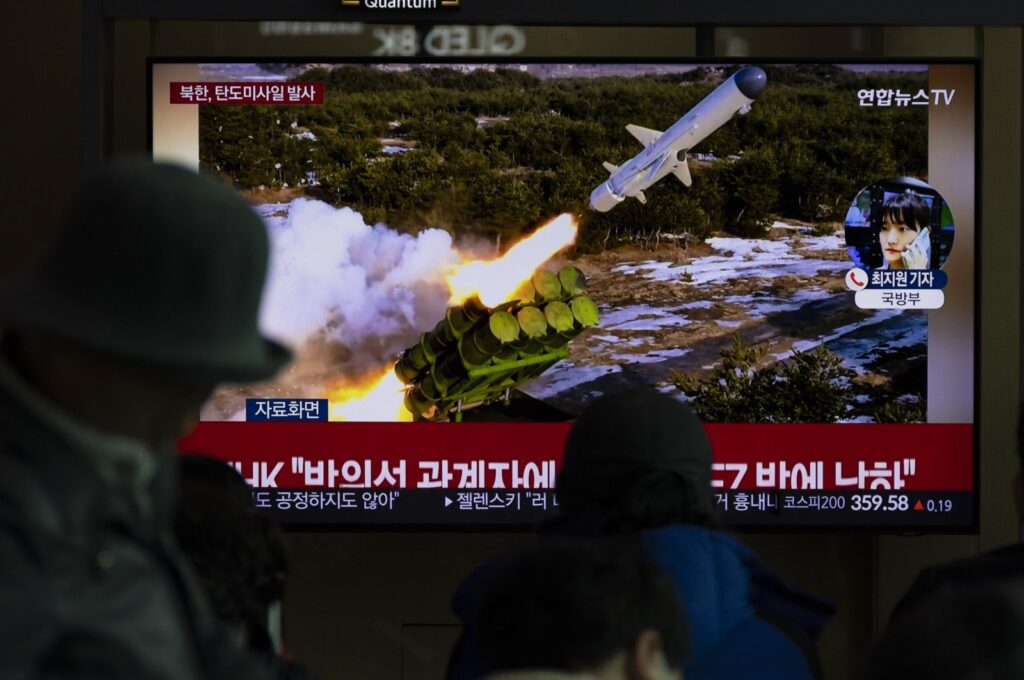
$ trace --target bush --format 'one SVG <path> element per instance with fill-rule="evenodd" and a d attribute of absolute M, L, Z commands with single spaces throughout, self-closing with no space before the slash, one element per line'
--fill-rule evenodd
<path fill-rule="evenodd" d="M 842 223 L 828 222 L 817 222 L 812 225 L 809 234 L 816 237 L 831 236 L 835 234 L 843 228 Z"/>
<path fill-rule="evenodd" d="M 751 151 L 739 160 L 727 164 L 720 173 L 726 198 L 724 206 L 726 230 L 743 237 L 763 237 L 774 221 L 778 199 L 779 169 L 772 149 L 760 147 Z"/>
<path fill-rule="evenodd" d="M 689 232 L 697 242 L 722 229 L 741 236 L 762 237 L 777 215 L 813 223 L 842 221 L 850 200 L 868 179 L 896 174 L 927 174 L 927 110 L 918 106 L 875 109 L 868 115 L 849 106 L 862 86 L 914 91 L 927 86 L 927 73 L 860 74 L 836 68 L 804 65 L 768 68 L 771 94 L 718 130 L 695 151 L 709 154 L 713 160 L 689 162 L 694 184 L 687 188 L 668 176 L 646 190 L 647 206 L 632 199 L 604 215 L 585 210 L 591 190 L 609 177 L 601 162 L 624 163 L 641 149 L 623 127 L 630 122 L 665 130 L 717 86 L 721 75 L 705 68 L 687 73 L 630 77 L 539 77 L 513 69 L 477 69 L 467 74 L 447 67 L 389 72 L 366 65 L 311 69 L 295 78 L 325 82 L 324 106 L 204 107 L 199 117 L 201 166 L 233 178 L 238 189 L 298 184 L 311 171 L 320 183 L 306 192 L 415 228 L 429 214 L 434 222 L 513 238 L 529 223 L 564 212 L 585 213 L 577 252 L 598 252 L 621 244 L 658 243 L 657 234 Z M 392 137 L 402 137 L 417 150 L 385 158 L 381 143 Z M 846 132 L 839 139 L 832 132 L 839 127 Z"/>
<path fill-rule="evenodd" d="M 693 377 L 677 373 L 672 375 L 672 382 L 686 394 L 702 419 L 707 422 L 835 422 L 846 415 L 851 389 L 848 383 L 854 372 L 842 366 L 841 358 L 821 345 L 809 352 L 795 352 L 788 360 L 769 362 L 767 343 L 749 345 L 736 334 L 731 345 L 721 351 L 722 360 L 707 377 Z"/>
<path fill-rule="evenodd" d="M 925 422 L 925 415 L 920 404 L 897 401 L 891 401 L 880 407 L 875 413 L 875 420 L 879 423 L 904 423 Z"/>

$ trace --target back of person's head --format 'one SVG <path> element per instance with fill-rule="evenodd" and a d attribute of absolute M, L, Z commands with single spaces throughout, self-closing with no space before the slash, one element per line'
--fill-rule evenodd
<path fill-rule="evenodd" d="M 689 655 L 689 633 L 682 606 L 672 583 L 643 557 L 639 551 L 627 545 L 563 539 L 540 544 L 515 556 L 490 582 L 476 613 L 481 647 L 489 668 L 499 672 L 542 670 L 569 673 L 587 673 L 624 680 L 658 680 L 679 677 Z"/>
<path fill-rule="evenodd" d="M 220 181 L 181 166 L 139 158 L 111 160 L 85 178 L 47 249 L 20 275 L 0 289 L 0 354 L 33 388 L 77 420 L 95 429 L 142 441 L 157 450 L 167 449 L 192 427 L 200 408 L 218 383 L 265 380 L 275 375 L 291 358 L 287 348 L 262 335 L 257 324 L 269 253 L 267 228 L 243 197 Z"/>
<path fill-rule="evenodd" d="M 711 477 L 712 454 L 710 444 L 699 419 L 692 409 L 670 397 L 651 390 L 602 397 L 590 403 L 572 427 L 566 445 L 562 469 L 557 481 L 558 496 L 564 522 L 570 526 L 593 526 L 597 531 L 634 530 L 679 523 L 709 525 L 714 523 Z"/>
<path fill-rule="evenodd" d="M 1017 582 L 947 590 L 896 619 L 879 642 L 868 661 L 865 680 L 905 680 L 909 678 L 926 678 L 930 680 L 1005 680 L 1011 678 L 1024 678 L 1024 580 Z"/>
<path fill-rule="evenodd" d="M 188 380 L 206 383 L 254 381 L 270 378 L 291 358 L 286 348 L 262 336 L 257 324 L 270 247 L 264 224 L 242 196 L 216 179 L 178 165 L 139 158 L 112 159 L 83 180 L 48 249 L 11 284 L 0 289 L 0 319 L 8 327 L 47 336 L 162 374 L 168 380 Z"/>
<path fill-rule="evenodd" d="M 175 529 L 179 544 L 198 574 L 202 586 L 218 618 L 232 629 L 243 644 L 257 650 L 273 651 L 268 629 L 268 616 L 271 605 L 282 599 L 286 565 L 284 544 L 276 525 L 253 510 L 251 491 L 241 475 L 232 467 L 218 460 L 202 456 L 182 455 L 180 459 L 180 497 Z"/>

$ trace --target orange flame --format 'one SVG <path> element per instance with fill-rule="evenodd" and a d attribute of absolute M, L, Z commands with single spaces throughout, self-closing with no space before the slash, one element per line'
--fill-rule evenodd
<path fill-rule="evenodd" d="M 458 266 L 447 277 L 451 297 L 449 304 L 458 306 L 476 294 L 487 307 L 494 307 L 511 298 L 520 287 L 531 278 L 537 268 L 560 251 L 574 243 L 578 229 L 575 218 L 569 214 L 563 214 L 553 219 L 513 246 L 502 256 L 491 261 L 473 260 Z"/>
<path fill-rule="evenodd" d="M 398 378 L 394 371 L 394 364 L 387 367 L 382 375 L 355 385 L 348 384 L 328 390 L 329 410 L 329 421 L 412 422 L 412 415 L 404 406 L 406 387 Z"/>
<path fill-rule="evenodd" d="M 447 277 L 451 297 L 450 304 L 457 306 L 476 294 L 486 306 L 493 307 L 511 298 L 543 263 L 575 241 L 578 227 L 573 215 L 563 214 L 553 219 L 511 247 L 504 255 L 490 261 L 472 260 L 457 266 Z M 337 386 L 328 390 L 329 420 L 336 421 L 408 422 L 413 420 L 412 415 L 403 405 L 407 387 L 396 377 L 393 364 L 370 379 Z"/>

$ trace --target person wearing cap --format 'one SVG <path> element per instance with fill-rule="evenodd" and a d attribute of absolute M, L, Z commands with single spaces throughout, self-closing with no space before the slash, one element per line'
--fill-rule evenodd
<path fill-rule="evenodd" d="M 667 396 L 651 390 L 597 398 L 587 406 L 569 432 L 557 485 L 560 515 L 543 529 L 546 536 L 624 537 L 639 543 L 651 561 L 666 571 L 676 585 L 688 617 L 692 637 L 691 658 L 683 671 L 687 680 L 752 679 L 804 680 L 821 675 L 814 640 L 835 609 L 829 603 L 787 585 L 772 574 L 747 547 L 717 528 L 711 484 L 712 453 L 708 439 L 694 410 Z M 463 581 L 453 600 L 454 611 L 467 624 L 449 665 L 449 680 L 475 680 L 492 670 L 479 645 L 474 618 L 475 604 L 495 569 L 487 564 Z"/>
<path fill-rule="evenodd" d="M 264 225 L 242 198 L 220 183 L 178 166 L 135 160 L 112 162 L 85 181 L 48 251 L 17 280 L 0 290 L 0 667 L 3 677 L 148 678 L 263 678 L 261 667 L 243 654 L 213 619 L 172 537 L 176 441 L 191 427 L 204 401 L 217 383 L 271 378 L 290 360 L 289 351 L 258 333 L 257 316 L 267 265 L 268 245 Z"/>

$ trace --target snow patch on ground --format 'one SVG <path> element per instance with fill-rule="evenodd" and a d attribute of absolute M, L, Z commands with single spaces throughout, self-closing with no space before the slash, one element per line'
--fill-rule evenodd
<path fill-rule="evenodd" d="M 791 357 L 797 352 L 805 352 L 813 349 L 823 344 L 833 342 L 861 328 L 883 322 L 900 313 L 892 310 L 881 310 L 853 323 L 835 328 L 828 334 L 813 339 L 799 340 L 793 343 L 791 350 L 781 353 L 771 355 L 778 360 L 785 360 Z M 877 341 L 873 338 L 869 341 L 873 344 Z"/>
<path fill-rule="evenodd" d="M 659 308 L 644 304 L 610 309 L 603 309 L 598 327 L 607 331 L 656 331 L 664 328 L 684 326 L 688 323 L 687 317 L 669 310 Z"/>
<path fill-rule="evenodd" d="M 846 250 L 846 242 L 844 236 L 834 235 L 826 235 L 828 236 L 802 237 L 803 243 L 798 249 L 811 251 L 842 250 Z M 851 262 L 846 266 L 852 266 Z"/>
<path fill-rule="evenodd" d="M 560 393 L 582 384 L 586 384 L 604 376 L 620 372 L 622 368 L 617 365 L 595 366 L 577 366 L 566 360 L 555 365 L 536 379 L 520 387 L 523 392 L 535 398 L 540 399 L 550 398 Z"/>
<path fill-rule="evenodd" d="M 683 304 L 677 308 L 679 311 L 695 309 L 709 309 L 714 306 L 714 302 L 710 300 L 699 300 Z"/>
<path fill-rule="evenodd" d="M 726 255 L 730 254 L 734 257 L 759 257 L 776 255 L 780 256 L 790 251 L 789 244 L 784 240 L 751 239 L 731 237 L 713 237 L 704 241 L 715 250 L 720 251 Z"/>
<path fill-rule="evenodd" d="M 615 354 L 611 355 L 614 360 L 634 364 L 646 364 L 659 363 L 668 359 L 680 357 L 689 353 L 692 349 L 686 348 L 657 350 L 646 354 Z"/>
<path fill-rule="evenodd" d="M 794 351 L 807 351 L 824 344 L 830 350 L 842 358 L 845 365 L 859 374 L 867 372 L 870 365 L 893 350 L 927 344 L 927 320 L 925 316 L 910 314 L 896 310 L 880 310 L 859 321 L 839 327 L 827 334 L 814 339 L 802 340 L 793 343 L 792 350 L 772 356 L 780 361 L 793 357 Z M 871 331 L 870 337 L 863 337 L 858 331 L 870 326 L 879 326 Z"/>
<path fill-rule="evenodd" d="M 803 224 L 797 225 L 792 225 L 779 221 L 775 221 L 772 225 L 771 229 L 776 229 L 797 232 L 807 232 L 811 230 L 812 226 Z"/>
<path fill-rule="evenodd" d="M 764 317 L 770 314 L 796 310 L 809 303 L 827 299 L 833 296 L 833 292 L 818 288 L 802 288 L 795 291 L 793 295 L 787 298 L 774 296 L 769 294 L 751 294 L 730 296 L 723 298 L 723 302 L 743 306 L 751 317 Z"/>
<path fill-rule="evenodd" d="M 616 325 L 604 327 L 609 330 L 632 331 L 646 331 L 651 332 L 660 330 L 666 328 L 679 327 L 687 325 L 687 320 L 685 316 L 665 316 L 667 317 L 639 319 L 629 322 Z"/>
<path fill-rule="evenodd" d="M 850 268 L 847 261 L 808 258 L 796 253 L 788 240 L 747 239 L 731 237 L 714 237 L 705 241 L 715 250 L 722 253 L 698 258 L 688 264 L 674 264 L 670 262 L 648 260 L 637 264 L 626 263 L 615 266 L 610 271 L 641 276 L 658 281 L 692 283 L 698 285 L 727 282 L 740 278 L 770 278 L 795 275 L 814 276 L 821 272 L 839 272 Z M 835 236 L 804 237 L 799 248 L 818 251 L 838 250 L 843 247 L 841 239 Z"/>
<path fill-rule="evenodd" d="M 892 310 L 885 310 L 890 314 L 898 316 L 887 316 L 880 319 L 883 323 L 877 328 L 873 330 L 870 338 L 858 337 L 844 337 L 828 343 L 828 348 L 842 358 L 845 365 L 858 373 L 864 373 L 884 355 L 896 349 L 911 347 L 919 345 L 923 347 L 927 345 L 927 319 L 922 315 L 907 314 Z"/>

